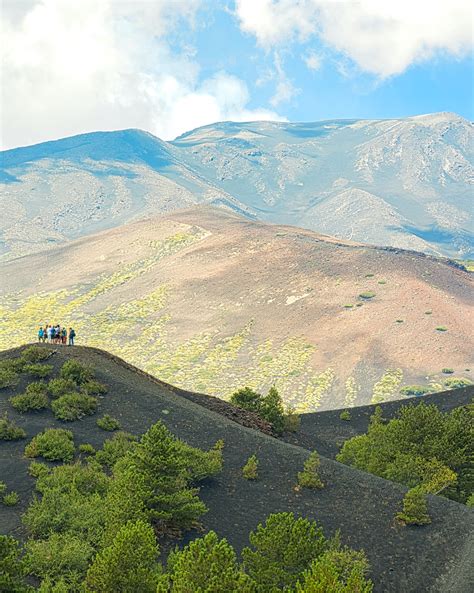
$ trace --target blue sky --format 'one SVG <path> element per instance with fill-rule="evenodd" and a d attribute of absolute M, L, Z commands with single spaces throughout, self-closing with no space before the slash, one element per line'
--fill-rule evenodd
<path fill-rule="evenodd" d="M 49 0 L 5 0 L 1 14 L 3 95 L 2 100 L 2 149 L 90 131 L 138 127 L 168 140 L 190 129 L 216 121 L 270 119 L 301 121 L 340 118 L 393 118 L 439 111 L 452 111 L 473 120 L 472 10 L 469 0 L 233 0 Z"/>

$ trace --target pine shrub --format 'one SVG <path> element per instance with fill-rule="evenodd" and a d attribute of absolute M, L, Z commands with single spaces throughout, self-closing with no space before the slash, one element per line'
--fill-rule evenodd
<path fill-rule="evenodd" d="M 93 455 L 97 452 L 96 451 L 93 445 L 89 443 L 84 443 L 79 445 L 79 451 L 82 453 L 89 455 Z"/>
<path fill-rule="evenodd" d="M 23 351 L 21 355 L 22 360 L 28 363 L 35 363 L 40 362 L 46 360 L 51 354 L 47 349 L 36 346 L 30 346 Z"/>
<path fill-rule="evenodd" d="M 375 292 L 371 291 L 366 291 L 359 294 L 359 297 L 365 300 L 367 300 L 371 299 L 375 297 Z"/>
<path fill-rule="evenodd" d="M 102 448 L 96 453 L 95 457 L 96 461 L 107 468 L 112 469 L 119 459 L 125 456 L 127 452 L 135 446 L 137 442 L 137 438 L 133 435 L 127 432 L 119 431 L 111 438 L 106 440 L 103 444 Z"/>
<path fill-rule="evenodd" d="M 14 491 L 12 491 L 4 495 L 2 501 L 5 506 L 14 506 L 18 504 L 20 499 L 18 493 Z"/>
<path fill-rule="evenodd" d="M 89 395 L 95 396 L 104 395 L 107 391 L 107 386 L 95 380 L 92 379 L 82 383 L 81 388 L 82 391 Z"/>
<path fill-rule="evenodd" d="M 454 389 L 469 386 L 473 384 L 472 381 L 466 378 L 460 377 L 452 377 L 445 379 L 444 384 L 444 385 L 450 389 Z"/>
<path fill-rule="evenodd" d="M 298 485 L 301 487 L 311 489 L 319 489 L 325 487 L 320 477 L 318 472 L 320 464 L 320 459 L 317 452 L 313 451 L 305 462 L 303 472 L 298 472 L 297 479 Z"/>
<path fill-rule="evenodd" d="M 99 428 L 106 431 L 115 431 L 121 428 L 120 422 L 106 413 L 102 418 L 97 419 L 96 423 Z"/>
<path fill-rule="evenodd" d="M 26 433 L 23 429 L 19 427 L 12 421 L 8 419 L 7 411 L 0 419 L 0 440 L 10 441 L 22 439 L 26 437 Z"/>
<path fill-rule="evenodd" d="M 16 395 L 9 398 L 11 404 L 18 412 L 23 413 L 30 411 L 36 411 L 41 410 L 48 407 L 49 403 L 47 395 L 43 393 L 39 393 L 31 392 L 32 393 L 25 392 L 25 393 Z"/>
<path fill-rule="evenodd" d="M 69 379 L 73 381 L 76 385 L 81 385 L 90 381 L 94 378 L 93 373 L 91 369 L 83 365 L 78 361 L 74 359 L 70 359 L 63 364 L 60 371 L 60 377 L 65 379 Z"/>
<path fill-rule="evenodd" d="M 7 593 L 33 593 L 34 589 L 24 583 L 24 578 L 27 572 L 21 555 L 19 543 L 13 537 L 5 535 L 0 535 L 0 591 Z"/>
<path fill-rule="evenodd" d="M 65 421 L 75 421 L 87 415 L 91 415 L 95 413 L 97 406 L 97 399 L 88 395 L 77 393 L 72 393 L 61 396 L 52 402 L 51 407 L 54 415 L 57 419 Z"/>
<path fill-rule="evenodd" d="M 341 411 L 340 416 L 339 416 L 341 420 L 348 421 L 352 420 L 351 419 L 351 416 L 350 411 L 346 409 L 346 410 Z"/>
<path fill-rule="evenodd" d="M 23 371 L 36 378 L 45 378 L 50 375 L 53 370 L 53 366 L 39 363 L 31 363 L 25 365 Z"/>
<path fill-rule="evenodd" d="M 49 473 L 49 467 L 44 463 L 40 462 L 32 461 L 29 466 L 28 471 L 29 475 L 35 478 L 39 478 L 39 477 Z"/>
<path fill-rule="evenodd" d="M 48 460 L 53 461 L 58 460 L 68 462 L 73 460 L 75 449 L 72 432 L 64 429 L 47 429 L 36 435 L 25 448 L 25 457 L 43 457 Z"/>
<path fill-rule="evenodd" d="M 396 519 L 407 525 L 422 525 L 431 523 L 431 520 L 428 514 L 426 496 L 421 487 L 418 486 L 411 489 L 407 492 L 403 500 L 403 511 L 396 514 Z"/>
<path fill-rule="evenodd" d="M 250 480 L 256 480 L 258 477 L 258 468 L 259 462 L 256 455 L 251 455 L 248 459 L 246 463 L 242 469 L 242 474 L 245 479 Z"/>
<path fill-rule="evenodd" d="M 57 398 L 65 394 L 74 392 L 76 385 L 72 379 L 68 379 L 60 377 L 49 380 L 48 389 L 52 397 Z"/>
<path fill-rule="evenodd" d="M 13 387 L 17 385 L 19 381 L 19 377 L 17 372 L 16 372 L 10 368 L 0 367 L 0 389 L 8 388 L 9 387 Z"/>

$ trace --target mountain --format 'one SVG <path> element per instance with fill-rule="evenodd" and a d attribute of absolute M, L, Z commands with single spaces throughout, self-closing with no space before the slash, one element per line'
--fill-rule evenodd
<path fill-rule="evenodd" d="M 379 245 L 386 245 L 457 258 L 472 258 L 474 253 L 472 190 L 474 175 L 472 149 L 474 137 L 471 123 L 452 113 L 436 113 L 402 119 L 384 120 L 335 120 L 302 124 L 271 122 L 234 123 L 226 122 L 206 126 L 185 134 L 171 142 L 164 142 L 145 132 L 134 130 L 92 133 L 3 152 L 1 156 L 3 189 L 1 207 L 5 215 L 1 226 L 0 253 L 11 256 L 30 252 L 143 217 L 204 203 L 217 205 L 245 215 L 251 219 L 294 225 L 348 239 Z"/>
<path fill-rule="evenodd" d="M 74 324 L 80 344 L 103 347 L 151 374 L 177 386 L 227 399 L 234 390 L 246 385 L 265 391 L 275 383 L 287 403 L 303 411 L 338 408 L 400 398 L 403 385 L 422 385 L 434 391 L 442 390 L 446 382 L 470 382 L 473 372 L 471 328 L 466 321 L 472 317 L 472 276 L 445 260 L 392 248 L 378 248 L 326 237 L 310 231 L 258 222 L 218 208 L 196 207 L 104 231 L 43 252 L 0 263 L 0 350 L 32 340 L 40 323 Z M 443 369 L 450 369 L 454 374 L 443 374 Z"/>
<path fill-rule="evenodd" d="M 191 539 L 211 529 L 226 539 L 240 552 L 248 542 L 249 533 L 271 513 L 286 512 L 316 520 L 326 536 L 331 537 L 339 529 L 342 544 L 367 552 L 375 593 L 418 593 L 422 591 L 468 593 L 472 575 L 473 512 L 465 506 L 438 496 L 428 496 L 428 505 L 431 523 L 421 527 L 404 527 L 394 522 L 394 514 L 400 510 L 405 487 L 344 465 L 322 455 L 320 473 L 325 487 L 319 490 L 295 489 L 296 475 L 314 448 L 314 442 L 304 440 L 322 425 L 333 437 L 342 430 L 346 433 L 338 436 L 339 445 L 350 437 L 347 426 L 354 423 L 341 421 L 338 415 L 316 414 L 303 417 L 304 432 L 294 445 L 239 425 L 223 415 L 196 403 L 200 398 L 159 382 L 105 352 L 94 349 L 45 346 L 53 355 L 45 362 L 52 365 L 52 376 L 56 376 L 64 362 L 72 359 L 88 366 L 109 390 L 99 401 L 97 414 L 67 424 L 54 418 L 50 409 L 21 414 L 14 410 L 8 400 L 12 394 L 24 391 L 30 380 L 23 374 L 17 388 L 2 389 L 0 416 L 7 410 L 10 419 L 26 431 L 26 439 L 15 441 L 0 441 L 0 474 L 7 487 L 21 495 L 17 506 L 0 505 L 0 521 L 3 531 L 25 540 L 27 533 L 19 518 L 34 497 L 41 498 L 28 468 L 31 460 L 24 456 L 25 445 L 44 428 L 66 428 L 72 432 L 76 447 L 87 443 L 97 449 L 113 435 L 97 428 L 97 417 L 107 413 L 120 421 L 123 430 L 139 436 L 157 421 L 163 422 L 174 435 L 194 446 L 208 450 L 219 438 L 224 440 L 222 473 L 202 482 L 199 495 L 208 508 L 198 529 L 186 533 L 183 540 L 169 540 L 160 532 L 160 560 L 164 561 L 170 549 L 176 544 L 181 547 Z M 242 477 L 242 468 L 248 458 L 257 453 L 259 461 L 259 478 L 250 482 Z M 439 402 L 445 409 L 467 404 L 469 397 L 460 390 L 452 392 Z M 367 428 L 369 410 L 363 408 L 354 413 L 355 432 L 363 433 Z M 58 507 L 62 510 L 61 521 L 51 522 L 51 530 L 61 530 L 70 518 L 65 507 Z M 0 362 L 19 356 L 25 349 L 0 352 Z M 383 405 L 383 417 L 391 417 L 395 410 L 392 403 L 389 409 Z M 80 516 L 82 526 L 87 525 L 93 512 Z M 45 510 L 37 524 L 44 525 L 47 516 Z M 56 548 L 49 552 L 49 559 L 58 557 Z M 85 454 L 77 454 L 76 459 L 84 458 Z M 51 513 L 55 503 L 46 509 Z M 54 503 L 61 499 L 56 494 Z"/>

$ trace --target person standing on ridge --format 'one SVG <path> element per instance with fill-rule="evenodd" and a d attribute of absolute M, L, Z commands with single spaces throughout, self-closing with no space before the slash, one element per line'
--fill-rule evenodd
<path fill-rule="evenodd" d="M 40 326 L 38 333 L 38 341 L 40 342 L 44 342 L 45 334 L 45 332 L 42 326 Z"/>
<path fill-rule="evenodd" d="M 74 344 L 74 339 L 76 335 L 75 331 L 73 328 L 69 328 L 69 339 L 68 344 L 69 346 L 73 346 Z"/>

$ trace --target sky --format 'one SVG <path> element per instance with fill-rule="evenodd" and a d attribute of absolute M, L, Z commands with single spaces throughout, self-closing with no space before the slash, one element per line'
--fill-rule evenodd
<path fill-rule="evenodd" d="M 470 120 L 474 119 L 473 16 L 471 0 L 2 0 L 0 19 L 1 48 L 0 148 L 7 149 L 92 131 L 141 128 L 167 141 L 195 127 L 223 120 L 249 121 L 256 120 L 309 121 L 342 118 L 395 118 L 439 111 L 455 112 Z"/>

